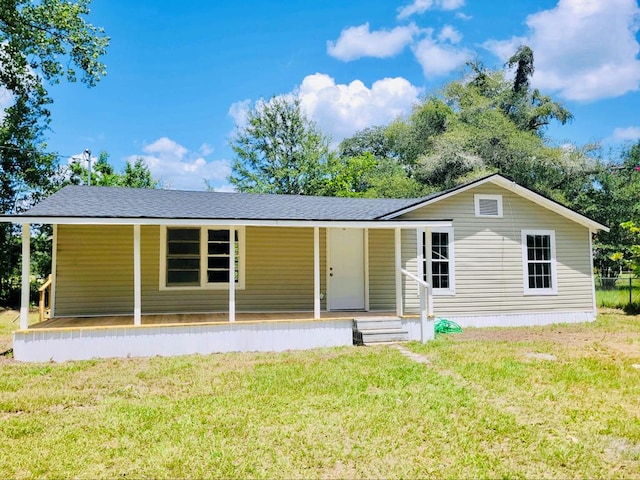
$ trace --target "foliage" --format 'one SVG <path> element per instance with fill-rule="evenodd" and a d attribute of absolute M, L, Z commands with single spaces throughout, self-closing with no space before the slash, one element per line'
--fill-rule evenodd
<path fill-rule="evenodd" d="M 247 113 L 247 125 L 238 128 L 230 143 L 235 154 L 230 181 L 239 191 L 249 192 L 311 195 L 321 193 L 328 176 L 333 157 L 328 140 L 306 116 L 302 111 L 299 98 L 281 96 L 257 102 L 254 108 Z"/>
<path fill-rule="evenodd" d="M 634 244 L 630 246 L 630 250 L 633 257 L 630 260 L 633 270 L 637 274 L 635 275 L 640 275 L 640 226 L 633 221 L 622 222 L 621 227 L 627 231 L 633 236 L 634 240 Z"/>
<path fill-rule="evenodd" d="M 119 174 L 109 162 L 109 154 L 103 150 L 99 155 L 96 163 L 92 166 L 91 185 L 98 186 L 110 186 L 140 188 L 157 188 L 159 184 L 158 180 L 152 177 L 151 173 L 143 158 L 138 158 L 133 164 L 127 160 L 124 170 Z M 74 184 L 82 184 L 88 182 L 88 168 L 81 162 L 74 162 L 69 165 L 70 171 L 70 175 L 68 182 Z"/>
<path fill-rule="evenodd" d="M 48 107 L 52 102 L 45 87 L 45 82 L 57 83 L 62 79 L 73 82 L 78 79 L 90 86 L 94 86 L 105 73 L 105 66 L 99 59 L 105 52 L 109 41 L 101 29 L 86 22 L 84 17 L 89 13 L 89 0 L 66 1 L 62 0 L 44 0 L 37 2 L 26 0 L 0 0 L 0 91 L 13 102 L 0 116 L 0 215 L 19 212 L 52 191 L 51 179 L 55 178 L 56 156 L 45 152 L 44 134 L 48 128 L 50 117 Z M 8 276 L 16 270 L 19 246 L 12 226 L 0 223 L 0 303 L 4 303 L 11 290 Z"/>
<path fill-rule="evenodd" d="M 640 432 L 637 416 L 638 371 L 633 368 L 640 326 L 638 318 L 609 313 L 588 324 L 528 328 L 470 329 L 461 335 L 406 347 L 430 359 L 426 366 L 404 356 L 394 346 L 322 349 L 300 352 L 227 354 L 23 364 L 0 358 L 0 470 L 6 478 L 44 477 L 63 478 L 266 478 L 634 478 L 640 469 L 637 445 Z M 540 360 L 531 353 L 544 353 L 557 360 Z M 17 314 L 7 315 L 7 324 Z"/>

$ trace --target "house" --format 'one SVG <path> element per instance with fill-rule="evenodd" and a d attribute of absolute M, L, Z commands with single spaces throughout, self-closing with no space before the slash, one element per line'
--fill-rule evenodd
<path fill-rule="evenodd" d="M 352 344 L 354 319 L 387 320 L 393 318 L 400 323 L 407 339 L 426 341 L 433 337 L 434 316 L 447 318 L 465 326 L 507 326 L 592 321 L 596 315 L 592 260 L 592 234 L 608 228 L 497 174 L 419 199 L 368 199 L 67 186 L 21 215 L 1 217 L 0 221 L 23 224 L 23 298 L 20 328 L 14 335 L 14 355 L 18 360 L 37 361 L 240 351 L 276 351 Z M 50 319 L 27 326 L 30 224 L 53 224 L 53 258 Z"/>

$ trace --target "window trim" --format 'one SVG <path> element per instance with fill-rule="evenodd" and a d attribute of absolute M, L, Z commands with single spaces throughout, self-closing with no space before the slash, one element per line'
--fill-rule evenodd
<path fill-rule="evenodd" d="M 474 194 L 475 217 L 482 218 L 503 218 L 503 206 L 502 195 L 496 194 Z M 491 215 L 481 214 L 480 209 L 480 200 L 497 200 L 497 208 L 498 212 L 497 215 Z"/>
<path fill-rule="evenodd" d="M 523 292 L 525 296 L 533 296 L 558 295 L 557 276 L 556 247 L 555 230 L 526 229 L 521 231 L 522 266 L 523 278 Z M 550 251 L 551 257 L 549 262 L 551 270 L 551 288 L 530 288 L 529 283 L 528 264 L 529 266 L 527 239 L 530 235 L 539 235 L 549 236 L 550 240 Z"/>
<path fill-rule="evenodd" d="M 432 260 L 431 256 L 432 250 L 432 233 L 448 233 L 448 250 L 449 256 L 448 260 L 449 266 L 449 288 L 431 288 L 434 295 L 440 296 L 455 295 L 455 251 L 454 246 L 455 240 L 453 227 L 438 227 L 436 228 L 427 228 L 423 230 L 425 238 L 420 238 L 417 243 L 418 251 L 418 260 L 422 257 L 420 249 L 424 247 L 424 251 L 428 256 L 424 256 L 426 267 L 424 274 L 429 285 L 433 285 L 432 272 Z M 426 246 L 424 241 L 426 238 Z"/>
<path fill-rule="evenodd" d="M 227 230 L 232 227 L 224 226 L 210 226 L 188 225 L 172 226 L 162 225 L 160 229 L 159 270 L 159 290 L 164 291 L 195 290 L 229 290 L 229 282 L 211 283 L 207 282 L 208 258 L 208 251 L 207 247 L 209 230 Z M 166 281 L 167 275 L 167 228 L 200 229 L 200 285 L 169 286 Z M 236 284 L 236 290 L 245 290 L 245 226 L 237 226 L 233 229 L 238 232 L 238 247 L 237 251 L 238 273 L 238 281 Z"/>

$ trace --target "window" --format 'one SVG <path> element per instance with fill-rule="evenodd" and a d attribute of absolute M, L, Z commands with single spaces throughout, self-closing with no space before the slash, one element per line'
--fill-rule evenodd
<path fill-rule="evenodd" d="M 431 283 L 434 293 L 447 294 L 455 294 L 454 281 L 454 262 L 453 239 L 453 229 L 440 229 L 432 231 L 429 239 L 427 233 L 423 233 L 422 244 L 422 253 L 424 260 L 424 278 L 426 282 Z"/>
<path fill-rule="evenodd" d="M 523 263 L 523 280 L 524 291 L 525 295 L 552 295 L 557 293 L 556 263 L 555 246 L 555 232 L 542 230 L 522 230 L 522 237 Z"/>
<path fill-rule="evenodd" d="M 493 195 L 477 194 L 474 195 L 475 211 L 475 217 L 503 218 L 502 198 L 502 195 Z"/>
<path fill-rule="evenodd" d="M 185 227 L 162 227 L 161 231 L 160 260 L 160 289 L 180 288 L 185 289 L 221 289 L 228 288 L 230 267 L 231 251 L 230 232 L 229 228 Z M 234 275 L 237 288 L 244 289 L 244 228 L 236 228 L 234 241 Z"/>

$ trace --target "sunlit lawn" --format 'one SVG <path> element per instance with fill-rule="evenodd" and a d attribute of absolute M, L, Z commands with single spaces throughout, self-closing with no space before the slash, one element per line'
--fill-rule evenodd
<path fill-rule="evenodd" d="M 101 360 L 55 364 L 22 364 L 8 359 L 0 360 L 0 478 L 112 478 L 116 477 L 191 478 L 396 478 L 403 477 L 640 478 L 640 370 L 633 366 L 640 363 L 640 318 L 608 312 L 592 325 L 489 330 L 474 340 L 473 329 L 461 336 L 443 337 L 426 345 L 411 343 L 407 347 L 431 359 L 427 365 L 406 358 L 393 346 L 339 348 L 277 354 L 230 354 L 143 359 Z"/>

